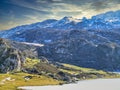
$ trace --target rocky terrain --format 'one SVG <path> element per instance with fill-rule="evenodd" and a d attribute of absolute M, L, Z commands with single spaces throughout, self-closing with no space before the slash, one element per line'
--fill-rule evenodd
<path fill-rule="evenodd" d="M 54 46 L 55 49 L 60 49 L 56 52 L 60 54 L 59 55 L 55 54 L 56 53 L 52 51 L 52 53 L 52 54 L 56 56 L 54 58 L 51 54 L 50 56 L 51 52 L 49 53 L 47 53 L 49 48 L 44 48 L 49 46 L 38 46 L 29 44 L 29 45 L 25 43 L 21 43 L 13 41 L 11 41 L 4 39 L 0 39 L 0 73 L 10 73 L 14 76 L 16 74 L 20 72 L 23 73 L 21 72 L 32 74 L 45 76 L 56 80 L 62 81 L 65 83 L 75 82 L 75 81 L 83 79 L 97 78 L 110 77 L 108 76 L 116 77 L 117 74 L 109 73 L 102 71 L 98 71 L 94 69 L 84 68 L 82 68 L 75 66 L 67 64 L 63 64 L 64 60 L 66 59 L 66 61 L 65 63 L 68 63 L 75 64 L 69 57 L 66 52 L 63 52 L 64 50 L 63 46 L 62 49 L 59 42 L 58 46 L 61 48 L 58 47 L 58 48 Z M 68 47 L 69 48 L 67 44 L 66 45 L 66 51 Z M 33 77 L 31 76 L 27 76 L 31 79 Z M 76 58 L 74 57 L 75 62 L 77 62 Z M 66 62 L 68 61 L 67 59 L 69 59 L 69 62 Z M 45 55 L 49 54 L 47 55 L 49 56 L 45 56 Z M 63 63 L 59 63 L 60 62 L 61 62 Z M 53 46 L 52 44 L 51 46 Z M 44 51 L 44 55 L 43 54 Z M 66 54 L 66 58 L 65 57 Z M 52 61 L 51 59 L 52 57 Z M 48 50 L 45 50 L 46 49 Z M 64 59 L 61 59 L 62 58 Z"/>
<path fill-rule="evenodd" d="M 33 46 L 28 45 L 19 43 L 12 41 L 11 41 L 4 39 L 0 39 L 0 73 L 4 73 L 15 70 L 19 71 L 21 70 L 26 58 L 26 57 L 35 58 L 37 57 L 36 48 Z"/>
<path fill-rule="evenodd" d="M 88 19 L 84 17 L 83 19 L 75 19 L 71 17 L 65 17 L 59 20 L 51 19 L 29 25 L 25 25 L 16 27 L 9 30 L 1 31 L 0 33 L 0 37 L 2 38 L 6 38 L 14 41 L 11 41 L 5 40 L 6 42 L 7 43 L 1 42 L 1 55 L 0 59 L 2 64 L 1 66 L 5 73 L 10 68 L 14 69 L 13 67 L 5 68 L 3 67 L 5 64 L 5 67 L 11 65 L 14 59 L 20 62 L 16 62 L 15 67 L 21 63 L 24 63 L 24 58 L 28 57 L 29 58 L 36 58 L 41 59 L 41 57 L 45 57 L 48 60 L 54 62 L 67 63 L 83 67 L 92 68 L 100 70 L 111 71 L 120 71 L 120 40 L 120 20 L 119 15 L 120 17 L 120 12 L 119 10 L 114 12 L 109 12 L 101 14 L 91 17 L 91 19 Z M 9 65 L 6 65 L 6 60 L 10 59 L 10 61 Z M 11 54 L 8 57 L 7 54 Z M 4 41 L 3 39 L 0 40 Z"/>
<path fill-rule="evenodd" d="M 61 39 L 54 41 L 50 43 L 45 44 L 44 46 L 38 49 L 38 54 L 42 55 L 48 58 L 53 61 L 57 61 L 62 63 L 66 63 L 73 64 L 79 66 L 92 68 L 105 70 L 112 71 L 116 71 L 120 69 L 120 65 L 119 67 L 120 61 L 119 62 L 120 54 L 120 50 L 119 41 L 117 41 L 117 38 L 119 38 L 119 33 L 118 35 L 113 33 L 110 34 L 112 34 L 112 38 L 108 36 L 102 37 L 96 34 L 93 34 L 91 35 L 92 32 L 86 31 L 72 30 L 70 31 L 62 34 L 62 35 Z M 95 32 L 101 34 L 104 32 Z M 56 36 L 56 40 L 59 36 L 59 34 L 57 38 Z M 108 33 L 110 33 L 109 31 Z M 109 38 L 111 39 L 108 39 Z M 116 39 L 113 39 L 114 38 Z"/>

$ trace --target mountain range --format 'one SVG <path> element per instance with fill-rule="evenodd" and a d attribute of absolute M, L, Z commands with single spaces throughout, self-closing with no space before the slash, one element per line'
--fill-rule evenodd
<path fill-rule="evenodd" d="M 0 37 L 3 38 L 11 40 L 12 44 L 17 51 L 21 51 L 25 53 L 24 55 L 31 57 L 36 56 L 34 57 L 40 58 L 41 56 L 46 58 L 50 61 L 54 62 L 67 63 L 79 66 L 90 68 L 94 68 L 99 70 L 112 71 L 119 71 L 120 69 L 120 18 L 120 10 L 116 11 L 112 11 L 101 14 L 94 16 L 89 19 L 85 17 L 81 18 L 83 19 L 78 19 L 70 17 L 65 17 L 59 20 L 54 19 L 50 19 L 40 22 L 28 25 L 26 25 L 18 26 L 9 30 L 0 31 Z M 3 54 L 1 50 L 2 56 Z M 30 52 L 28 53 L 25 52 Z"/>

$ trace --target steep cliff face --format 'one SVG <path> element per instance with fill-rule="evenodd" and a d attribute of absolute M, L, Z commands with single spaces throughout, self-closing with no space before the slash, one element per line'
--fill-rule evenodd
<path fill-rule="evenodd" d="M 10 41 L 4 39 L 0 39 L 0 72 L 3 73 L 15 70 L 18 71 L 22 69 L 22 65 L 24 64 L 26 57 L 30 57 L 33 58 L 37 56 L 38 55 L 34 55 L 37 54 L 31 51 L 33 50 L 30 50 L 35 48 L 29 48 L 33 46 L 31 46 L 22 44 L 20 46 L 20 43 L 18 43 Z"/>
<path fill-rule="evenodd" d="M 22 54 L 22 53 L 14 48 L 12 48 L 8 45 L 6 41 L 2 39 L 0 39 L 0 72 L 5 72 L 10 71 L 15 69 L 20 70 L 21 68 L 21 63 L 24 59 L 22 56 L 21 58 Z"/>

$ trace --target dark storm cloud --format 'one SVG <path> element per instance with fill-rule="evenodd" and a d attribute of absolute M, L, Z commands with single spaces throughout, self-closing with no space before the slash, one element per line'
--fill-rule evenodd
<path fill-rule="evenodd" d="M 103 9 L 108 8 L 111 6 L 106 4 L 110 3 L 106 1 L 104 2 L 99 0 L 99 1 L 91 3 L 90 9 L 91 8 L 95 10 L 99 10 Z"/>
<path fill-rule="evenodd" d="M 74 4 L 72 5 L 80 6 L 84 6 L 82 7 L 89 5 L 90 5 L 89 8 L 90 9 L 99 10 L 112 7 L 116 5 L 116 4 L 120 4 L 120 0 L 64 0 L 63 3 Z M 88 9 L 88 8 L 87 7 L 87 9 Z M 119 9 L 120 9 L 120 8 L 119 7 Z"/>

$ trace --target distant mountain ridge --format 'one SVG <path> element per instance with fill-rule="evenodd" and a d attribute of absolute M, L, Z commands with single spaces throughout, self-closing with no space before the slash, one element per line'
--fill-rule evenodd
<path fill-rule="evenodd" d="M 101 14 L 91 17 L 91 19 L 87 19 L 86 17 L 81 18 L 83 19 L 78 19 L 70 17 L 65 17 L 59 20 L 54 19 L 50 19 L 40 22 L 28 25 L 24 25 L 15 27 L 16 28 L 12 28 L 9 30 L 5 31 L 1 31 L 0 33 L 0 37 L 4 38 L 8 38 L 14 34 L 24 33 L 22 32 L 27 31 L 29 31 L 30 30 L 43 28 L 45 29 L 49 28 L 47 29 L 65 30 L 75 30 L 73 29 L 80 30 L 114 30 L 112 29 L 116 30 L 120 29 L 120 10 L 116 11 L 112 11 Z"/>
<path fill-rule="evenodd" d="M 23 42 L 23 44 L 38 46 L 43 46 L 39 48 L 36 48 L 38 56 L 43 56 L 47 58 L 49 60 L 57 62 L 66 63 L 72 64 L 84 67 L 99 69 L 110 71 L 120 71 L 120 10 L 117 10 L 119 11 L 105 13 L 94 16 L 90 19 L 85 18 L 81 19 L 75 19 L 71 17 L 65 17 L 59 20 L 51 19 L 46 20 L 42 22 L 35 23 L 30 25 L 25 25 L 16 27 L 9 30 L 3 31 L 0 32 L 0 36 L 1 38 L 5 38 L 19 42 Z"/>

